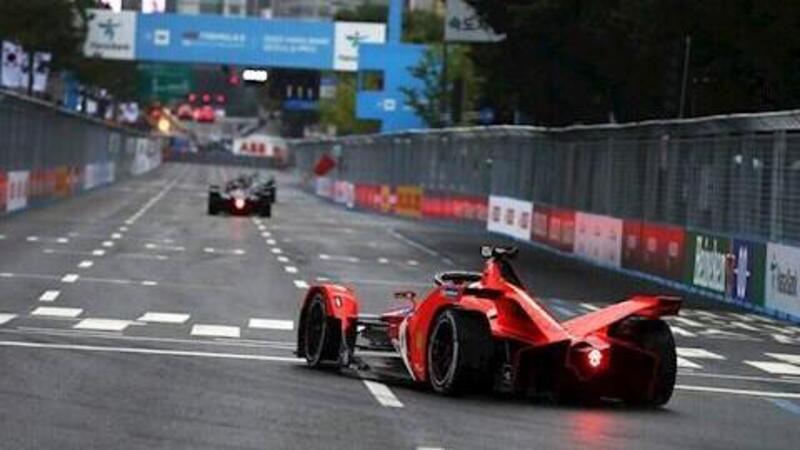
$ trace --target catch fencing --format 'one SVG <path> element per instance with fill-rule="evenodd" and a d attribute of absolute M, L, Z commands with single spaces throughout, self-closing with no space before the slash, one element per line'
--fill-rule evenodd
<path fill-rule="evenodd" d="M 632 271 L 791 318 L 800 318 L 800 249 L 796 248 L 800 242 L 800 110 L 618 125 L 578 126 L 557 129 L 513 126 L 450 129 L 293 142 L 292 151 L 298 170 L 309 175 L 325 154 L 337 163 L 331 172 L 314 180 L 317 193 L 354 206 L 410 216 L 437 218 L 485 226 L 488 230 L 547 246 L 604 265 Z"/>
<path fill-rule="evenodd" d="M 69 196 L 132 176 L 143 174 L 159 166 L 161 162 L 161 140 L 132 130 L 109 125 L 103 122 L 59 109 L 47 103 L 34 100 L 9 92 L 0 91 L 0 215 L 37 204 Z"/>

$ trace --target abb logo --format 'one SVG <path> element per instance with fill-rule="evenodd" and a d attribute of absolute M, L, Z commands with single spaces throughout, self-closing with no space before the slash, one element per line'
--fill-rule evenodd
<path fill-rule="evenodd" d="M 263 142 L 248 142 L 244 141 L 241 145 L 239 149 L 239 154 L 246 154 L 258 156 L 267 156 L 267 144 Z"/>

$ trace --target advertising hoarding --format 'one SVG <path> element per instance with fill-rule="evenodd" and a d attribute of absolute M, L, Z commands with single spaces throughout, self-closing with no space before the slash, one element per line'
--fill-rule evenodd
<path fill-rule="evenodd" d="M 10 212 L 22 209 L 28 206 L 29 171 L 11 171 L 7 173 L 6 180 L 6 211 Z"/>
<path fill-rule="evenodd" d="M 334 194 L 334 183 L 332 179 L 328 177 L 317 177 L 316 179 L 315 192 L 318 196 L 330 199 L 332 199 Z"/>
<path fill-rule="evenodd" d="M 335 202 L 341 204 L 345 205 L 349 208 L 353 208 L 355 203 L 355 188 L 353 184 L 347 181 L 335 181 L 333 190 L 334 188 L 333 198 Z"/>
<path fill-rule="evenodd" d="M 488 230 L 526 241 L 530 239 L 531 231 L 531 218 L 533 210 L 533 204 L 530 202 L 507 197 L 497 196 L 490 196 L 489 201 L 489 215 L 487 219 L 487 228 Z"/>
<path fill-rule="evenodd" d="M 83 50 L 85 55 L 89 57 L 97 57 L 105 59 L 126 60 L 133 60 L 136 56 L 137 32 L 137 13 L 130 11 L 113 12 L 109 10 L 91 9 L 89 13 L 88 30 Z"/>
<path fill-rule="evenodd" d="M 622 267 L 653 274 L 680 282 L 683 278 L 685 258 L 685 232 L 681 227 L 655 224 L 633 220 L 624 220 L 623 227 Z"/>
<path fill-rule="evenodd" d="M 348 22 L 336 22 L 334 26 L 334 52 L 333 69 L 337 71 L 358 71 L 358 64 L 359 48 L 362 43 L 382 44 L 386 42 L 386 24 L 376 23 Z"/>
<path fill-rule="evenodd" d="M 422 217 L 422 209 L 423 189 L 418 186 L 398 186 L 396 190 L 397 198 L 397 203 L 395 207 L 395 210 L 397 214 L 410 217 Z"/>
<path fill-rule="evenodd" d="M 284 140 L 273 136 L 256 134 L 245 137 L 233 139 L 233 153 L 238 155 L 270 158 L 283 159 L 285 154 L 286 144 Z"/>
<path fill-rule="evenodd" d="M 575 225 L 576 229 L 574 249 L 575 253 L 590 259 L 617 267 L 621 266 L 623 220 L 611 217 L 580 212 L 576 212 Z"/>
<path fill-rule="evenodd" d="M 800 272 L 800 248 L 779 244 L 769 243 L 767 247 L 765 285 L 766 306 L 770 308 L 788 313 L 796 316 L 800 316 Z"/>
<path fill-rule="evenodd" d="M 533 209 L 533 216 L 531 230 L 531 239 L 540 242 L 567 252 L 573 252 L 575 236 L 575 211 L 536 204 Z"/>
<path fill-rule="evenodd" d="M 728 259 L 731 242 L 729 238 L 694 232 L 687 232 L 686 248 L 685 281 L 688 284 L 702 287 L 721 294 L 725 294 L 728 286 Z"/>
<path fill-rule="evenodd" d="M 764 306 L 765 280 L 765 274 L 767 255 L 767 246 L 761 243 L 738 239 L 734 239 L 732 243 L 732 263 L 729 267 L 730 272 L 728 293 L 730 297 L 738 301 Z"/>

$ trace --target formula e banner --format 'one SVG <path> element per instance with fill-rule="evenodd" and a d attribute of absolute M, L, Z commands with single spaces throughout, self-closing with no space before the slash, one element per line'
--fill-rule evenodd
<path fill-rule="evenodd" d="M 489 201 L 489 215 L 487 219 L 487 230 L 495 232 L 526 241 L 530 239 L 531 229 L 531 218 L 533 210 L 533 204 L 530 202 L 507 197 L 495 196 L 490 196 Z"/>
<path fill-rule="evenodd" d="M 573 252 L 574 248 L 575 234 L 575 211 L 536 204 L 533 209 L 533 216 L 531 230 L 531 239 L 548 245 L 567 252 Z"/>
<path fill-rule="evenodd" d="M 623 224 L 623 236 L 622 267 L 657 275 L 677 281 L 682 281 L 684 272 L 685 254 L 685 233 L 682 227 L 652 224 L 635 220 L 625 220 Z"/>
<path fill-rule="evenodd" d="M 778 244 L 770 243 L 767 246 L 765 285 L 766 306 L 770 308 L 788 313 L 800 317 L 800 248 Z"/>
<path fill-rule="evenodd" d="M 621 267 L 622 240 L 623 224 L 622 220 L 611 217 L 580 212 L 576 212 L 576 231 L 574 249 L 575 253 L 595 261 L 611 265 L 617 267 Z"/>
<path fill-rule="evenodd" d="M 732 241 L 731 261 L 729 276 L 728 296 L 738 301 L 760 305 L 764 306 L 765 276 L 767 246 L 765 244 L 738 239 Z"/>
<path fill-rule="evenodd" d="M 699 286 L 722 294 L 726 293 L 728 286 L 728 258 L 731 248 L 731 242 L 728 238 L 712 235 L 693 232 L 688 232 L 687 236 L 686 249 L 686 265 L 685 280 L 687 284 Z"/>
<path fill-rule="evenodd" d="M 7 173 L 6 182 L 6 211 L 10 212 L 25 208 L 27 207 L 28 203 L 29 175 L 29 171 L 12 171 Z"/>

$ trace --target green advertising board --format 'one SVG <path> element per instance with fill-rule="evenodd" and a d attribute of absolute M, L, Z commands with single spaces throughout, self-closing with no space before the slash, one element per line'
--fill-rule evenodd
<path fill-rule="evenodd" d="M 165 103 L 185 98 L 188 94 L 194 90 L 195 84 L 191 65 L 175 64 L 148 64 L 142 63 L 137 66 L 137 94 L 140 101 L 152 101 L 157 100 Z"/>
<path fill-rule="evenodd" d="M 686 246 L 685 283 L 697 286 L 722 294 L 726 293 L 728 282 L 727 258 L 731 251 L 731 240 L 727 238 L 718 236 L 693 232 L 686 232 Z"/>

